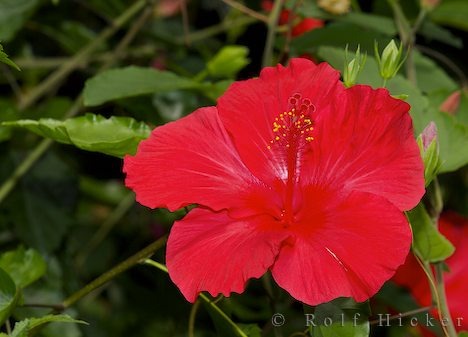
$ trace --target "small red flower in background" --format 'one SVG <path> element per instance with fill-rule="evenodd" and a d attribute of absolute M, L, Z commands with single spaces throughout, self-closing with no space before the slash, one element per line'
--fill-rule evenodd
<path fill-rule="evenodd" d="M 148 140 L 141 142 L 136 155 L 125 157 L 126 185 L 134 190 L 140 203 L 152 208 L 165 207 L 174 210 L 193 203 L 199 205 L 173 226 L 168 240 L 166 260 L 170 277 L 188 300 L 193 302 L 200 291 L 207 291 L 212 295 L 243 292 L 248 279 L 261 277 L 269 269 L 278 284 L 297 299 L 311 305 L 326 302 L 343 295 L 361 302 L 372 296 L 405 260 L 411 241 L 411 232 L 403 211 L 413 208 L 424 193 L 423 166 L 415 139 L 408 104 L 391 97 L 386 89 L 374 90 L 370 87 L 361 85 L 346 89 L 339 80 L 339 73 L 324 63 L 317 66 L 306 59 L 292 59 L 290 65 L 264 68 L 258 78 L 234 83 L 218 101 L 217 106 L 201 108 L 184 118 L 155 129 Z"/>
<path fill-rule="evenodd" d="M 297 24 L 292 27 L 291 34 L 294 37 L 299 36 L 305 33 L 324 26 L 324 21 L 319 19 L 311 18 L 305 18 L 300 20 Z M 279 24 L 282 25 L 288 24 L 290 21 L 293 22 L 299 17 L 295 13 L 287 9 L 285 9 L 280 12 Z M 264 11 L 270 12 L 273 7 L 273 0 L 262 0 L 262 7 Z"/>
<path fill-rule="evenodd" d="M 457 331 L 468 330 L 468 294 L 467 290 L 468 278 L 468 220 L 453 212 L 443 213 L 439 221 L 439 228 L 441 233 L 446 236 L 448 240 L 452 242 L 456 249 L 454 254 L 445 261 L 449 267 L 450 271 L 444 275 L 444 280 L 448 304 Z M 399 268 L 393 280 L 398 284 L 409 289 L 411 293 L 419 305 L 424 306 L 430 306 L 432 302 L 430 286 L 426 276 L 419 265 L 414 256 L 411 253 L 407 258 L 405 264 Z M 437 312 L 434 308 L 432 314 L 437 317 Z M 458 321 L 457 318 L 463 318 Z"/>

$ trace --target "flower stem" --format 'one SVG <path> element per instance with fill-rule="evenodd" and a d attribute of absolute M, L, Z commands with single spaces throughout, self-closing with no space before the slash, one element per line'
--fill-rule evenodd
<path fill-rule="evenodd" d="M 110 270 L 106 272 L 79 290 L 74 293 L 64 300 L 62 304 L 64 309 L 68 308 L 82 298 L 90 293 L 113 279 L 130 268 L 148 258 L 165 245 L 167 237 L 165 236 L 152 243 L 138 252 L 125 260 Z"/>
<path fill-rule="evenodd" d="M 195 337 L 195 327 L 196 315 L 198 311 L 201 302 L 198 298 L 192 306 L 189 317 L 188 330 L 188 337 Z"/>
<path fill-rule="evenodd" d="M 215 302 L 210 299 L 205 295 L 201 293 L 200 292 L 199 297 L 220 315 L 233 329 L 238 337 L 248 337 L 223 311 L 217 306 Z M 143 263 L 154 267 L 166 273 L 168 273 L 168 269 L 165 265 L 151 259 L 147 259 L 143 261 Z"/>
<path fill-rule="evenodd" d="M 417 260 L 426 274 L 430 283 L 431 287 L 433 302 L 436 303 L 440 321 L 443 330 L 446 337 L 457 337 L 457 333 L 450 312 L 447 299 L 443 274 L 444 269 L 442 261 L 434 265 L 435 277 L 429 264 L 422 261 L 417 257 Z M 437 176 L 435 177 L 431 185 L 433 187 L 431 191 L 433 198 L 430 204 L 431 209 L 429 209 L 434 226 L 438 227 L 438 223 L 441 212 L 443 208 L 443 201 L 440 187 Z"/>
<path fill-rule="evenodd" d="M 268 66 L 272 64 L 272 57 L 277 27 L 279 18 L 283 4 L 283 0 L 275 0 L 273 8 L 268 18 L 267 28 L 268 28 L 266 41 L 263 55 L 262 64 L 263 67 Z"/>
<path fill-rule="evenodd" d="M 452 319 L 447 301 L 447 298 L 444 284 L 443 271 L 443 263 L 439 263 L 435 266 L 436 278 L 436 289 L 438 294 L 439 302 L 438 304 L 441 314 L 440 320 L 442 325 L 447 328 L 448 336 L 451 337 L 457 337 L 457 333 Z"/>
<path fill-rule="evenodd" d="M 424 21 L 426 17 L 427 11 L 423 8 L 419 11 L 418 16 L 413 26 L 411 26 L 402 9 L 398 1 L 394 0 L 387 0 L 392 8 L 394 15 L 396 24 L 399 32 L 400 38 L 403 44 L 407 49 L 407 55 L 405 64 L 406 74 L 409 81 L 416 85 L 417 84 L 416 69 L 414 62 L 413 51 L 415 47 L 416 34 L 420 28 Z"/>

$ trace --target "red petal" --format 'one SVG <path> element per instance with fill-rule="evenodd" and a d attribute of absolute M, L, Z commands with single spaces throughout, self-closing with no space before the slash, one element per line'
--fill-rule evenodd
<path fill-rule="evenodd" d="M 314 184 L 342 186 L 347 189 L 363 191 L 382 196 L 392 202 L 401 210 L 409 210 L 417 204 L 424 193 L 423 165 L 418 148 L 413 135 L 412 121 L 408 111 L 410 107 L 407 103 L 391 97 L 386 89 L 374 90 L 368 86 L 358 85 L 347 90 L 345 94 L 334 98 L 333 108 L 328 110 L 317 109 L 315 121 L 315 140 L 311 143 L 312 154 L 308 173 L 304 174 L 304 184 Z"/>
<path fill-rule="evenodd" d="M 232 292 L 241 293 L 244 289 L 248 279 L 261 277 L 273 263 L 281 243 L 286 238 L 286 233 L 273 229 L 277 226 L 270 217 L 260 216 L 239 220 L 231 219 L 226 212 L 215 213 L 204 209 L 193 209 L 183 220 L 176 222 L 171 231 L 167 246 L 167 264 L 170 276 L 173 281 L 179 288 L 188 301 L 194 302 L 200 291 L 208 291 L 213 297 L 221 293 L 227 297 Z"/>
<path fill-rule="evenodd" d="M 315 206 L 304 211 L 302 222 L 291 229 L 294 240 L 288 240 L 290 245 L 284 245 L 272 269 L 273 276 L 279 285 L 290 293 L 293 297 L 310 305 L 314 305 L 330 301 L 338 297 L 352 297 L 357 301 L 363 301 L 374 295 L 404 261 L 411 243 L 411 233 L 409 225 L 402 212 L 382 197 L 360 192 L 352 192 L 348 196 L 342 191 L 329 192 L 317 188 L 308 190 L 304 197 L 305 204 Z"/>
<path fill-rule="evenodd" d="M 288 99 L 296 93 L 300 93 L 314 104 L 317 109 L 322 108 L 326 109 L 330 101 L 327 97 L 334 96 L 336 91 L 344 90 L 339 81 L 339 73 L 323 62 L 318 67 L 311 61 L 304 59 L 293 59 L 288 67 L 280 66 L 263 68 L 259 78 L 233 83 L 222 97 L 218 100 L 218 110 L 223 124 L 231 136 L 243 161 L 252 172 L 266 183 L 270 183 L 277 179 L 285 179 L 288 170 L 287 147 L 268 148 L 275 136 L 272 127 L 275 118 L 288 109 Z"/>
<path fill-rule="evenodd" d="M 256 180 L 242 163 L 231 141 L 219 120 L 215 107 L 200 109 L 184 118 L 157 128 L 153 131 L 149 139 L 141 142 L 135 156 L 126 156 L 124 160 L 124 170 L 127 174 L 126 185 L 136 192 L 138 202 L 151 208 L 164 207 L 174 210 L 192 203 L 199 203 L 214 209 L 220 209 L 228 207 L 234 207 L 245 191 L 250 191 L 255 188 Z"/>

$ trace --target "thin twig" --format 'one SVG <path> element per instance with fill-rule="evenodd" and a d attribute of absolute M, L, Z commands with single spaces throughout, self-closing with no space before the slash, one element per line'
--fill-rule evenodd
<path fill-rule="evenodd" d="M 20 98 L 22 94 L 21 90 L 16 80 L 14 75 L 13 75 L 11 70 L 10 67 L 7 66 L 3 64 L 1 64 L 1 69 L 10 86 L 11 87 L 14 94 L 17 98 Z"/>
<path fill-rule="evenodd" d="M 36 162 L 46 151 L 50 146 L 53 143 L 51 139 L 44 139 L 35 147 L 33 151 L 29 153 L 27 157 L 16 167 L 14 171 L 8 179 L 1 185 L 0 190 L 0 204 L 12 190 L 16 185 L 19 180 Z"/>
<path fill-rule="evenodd" d="M 19 109 L 23 110 L 31 106 L 45 94 L 49 91 L 54 88 L 79 66 L 87 61 L 93 52 L 98 48 L 102 46 L 103 42 L 113 35 L 126 23 L 144 7 L 146 3 L 146 0 L 139 0 L 129 8 L 108 27 L 100 33 L 98 37 L 80 51 L 66 63 L 61 67 L 52 73 L 29 93 L 25 96 L 23 96 L 18 105 Z"/>
<path fill-rule="evenodd" d="M 293 4 L 288 17 L 286 36 L 286 37 L 283 49 L 279 57 L 280 62 L 289 54 L 290 48 L 290 44 L 292 39 L 292 35 L 293 25 L 296 18 L 294 13 L 295 13 L 298 7 L 299 7 L 303 0 L 293 0 Z"/>
<path fill-rule="evenodd" d="M 76 259 L 76 263 L 79 267 L 83 265 L 87 258 L 99 245 L 115 226 L 129 210 L 134 204 L 135 200 L 133 193 L 129 193 L 117 206 L 110 216 L 104 221 L 100 227 L 85 246 L 81 252 Z"/>
<path fill-rule="evenodd" d="M 468 79 L 462 69 L 448 57 L 444 54 L 428 47 L 420 45 L 415 45 L 416 49 L 417 49 L 424 53 L 429 55 L 435 59 L 436 59 L 442 63 L 446 66 L 459 78 L 460 84 L 463 87 L 468 87 Z"/>
<path fill-rule="evenodd" d="M 118 60 L 122 58 L 126 49 L 131 43 L 137 35 L 138 33 L 143 27 L 149 18 L 152 16 L 154 4 L 152 5 L 148 5 L 137 19 L 131 26 L 124 36 L 113 51 L 113 58 L 110 59 L 103 64 L 99 71 L 103 71 L 109 68 Z"/>
<path fill-rule="evenodd" d="M 32 168 L 32 167 L 37 161 L 50 147 L 54 142 L 50 139 L 44 139 L 39 144 L 25 159 L 15 170 L 11 176 L 0 186 L 0 203 L 5 199 L 8 194 L 12 191 L 21 177 Z M 100 34 L 97 40 L 104 40 L 111 36 L 110 29 L 114 28 L 113 32 L 117 31 L 117 27 L 121 26 L 132 17 L 135 10 L 135 4 L 117 19 L 113 25 Z M 64 118 L 69 118 L 78 114 L 82 107 L 82 93 L 75 100 L 72 106 L 65 115 Z M 118 45 L 115 51 L 124 50 L 135 36 L 136 32 L 130 29 Z M 74 57 L 61 68 L 57 70 L 54 74 L 58 72 L 64 73 L 62 69 L 70 67 L 77 64 L 76 57 Z M 104 64 L 102 66 L 98 72 L 109 67 L 117 61 L 115 55 L 114 58 L 110 59 Z M 92 51 L 92 46 L 94 46 L 95 42 L 93 42 L 83 49 L 84 51 L 88 51 L 87 58 Z M 143 17 L 148 18 L 145 11 L 140 18 Z M 132 38 L 127 38 L 128 35 Z"/>
<path fill-rule="evenodd" d="M 181 5 L 181 9 L 183 25 L 184 37 L 184 41 L 186 46 L 190 46 L 191 42 L 189 36 L 190 36 L 189 21 L 187 5 L 187 1 L 185 0 L 180 0 L 182 1 Z"/>
<path fill-rule="evenodd" d="M 272 57 L 277 28 L 279 18 L 283 4 L 283 0 L 275 0 L 272 10 L 268 18 L 268 22 L 267 27 L 268 25 L 267 37 L 264 51 L 262 61 L 262 65 L 263 67 L 271 65 L 272 61 Z"/>
<path fill-rule="evenodd" d="M 196 31 L 192 32 L 188 35 L 188 39 L 193 43 L 222 33 L 231 28 L 244 26 L 255 22 L 259 20 L 251 17 L 240 17 L 235 19 L 235 22 L 231 23 L 222 22 L 218 24 Z M 172 42 L 180 45 L 185 43 L 184 38 L 175 38 Z"/>
<path fill-rule="evenodd" d="M 107 283 L 130 268 L 152 256 L 155 252 L 164 246 L 168 236 L 164 236 L 125 260 L 110 270 L 106 272 L 88 284 L 71 295 L 62 302 L 63 308 L 68 308 L 79 300 L 98 288 Z"/>
<path fill-rule="evenodd" d="M 245 14 L 251 17 L 266 23 L 270 22 L 269 21 L 268 17 L 258 12 L 253 10 L 246 6 L 234 0 L 221 0 L 225 3 L 231 7 L 236 9 Z"/>
<path fill-rule="evenodd" d="M 59 312 L 64 310 L 64 308 L 62 304 L 53 304 L 35 303 L 25 303 L 21 305 L 20 306 L 20 307 L 37 308 L 47 308 L 52 309 Z"/>
<path fill-rule="evenodd" d="M 15 61 L 21 69 L 51 68 L 56 68 L 61 66 L 65 63 L 69 61 L 72 57 L 38 57 L 36 58 L 21 58 L 15 59 Z M 119 56 L 119 60 L 126 58 L 144 57 L 151 56 L 155 54 L 157 50 L 154 45 L 141 45 L 143 46 L 134 47 L 130 50 L 122 51 Z M 105 63 L 115 58 L 114 51 L 107 51 L 90 58 L 88 62 L 99 63 Z M 84 64 L 78 67 L 77 69 L 83 68 Z"/>
<path fill-rule="evenodd" d="M 390 321 L 402 318 L 407 317 L 413 316 L 422 313 L 427 312 L 434 308 L 434 306 L 429 306 L 425 307 L 416 309 L 400 314 L 390 316 L 384 320 L 389 321 Z M 371 325 L 375 325 L 380 323 L 383 321 L 380 319 L 370 320 L 369 323 Z"/>

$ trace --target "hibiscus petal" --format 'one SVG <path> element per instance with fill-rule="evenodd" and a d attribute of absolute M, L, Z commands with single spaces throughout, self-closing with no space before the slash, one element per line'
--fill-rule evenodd
<path fill-rule="evenodd" d="M 350 190 L 357 190 L 376 194 L 384 197 L 393 203 L 401 210 L 409 210 L 417 204 L 424 193 L 423 165 L 418 147 L 414 139 L 412 121 L 408 111 L 410 107 L 407 103 L 391 97 L 386 89 L 374 90 L 368 86 L 358 85 L 349 89 L 334 102 L 334 106 L 328 110 L 317 110 L 315 122 L 315 140 L 311 143 L 312 153 L 303 184 L 316 184 L 342 186 Z"/>
<path fill-rule="evenodd" d="M 294 239 L 288 240 L 289 244 L 283 246 L 272 269 L 273 276 L 277 283 L 295 298 L 313 306 L 340 297 L 351 297 L 360 302 L 375 294 L 405 260 L 411 244 L 411 231 L 405 216 L 392 204 L 381 197 L 362 192 L 351 192 L 348 196 L 341 191 L 330 192 L 318 189 L 310 189 L 305 197 L 307 216 L 298 224 L 290 228 Z"/>
<path fill-rule="evenodd" d="M 287 234 L 278 230 L 272 219 L 266 216 L 259 216 L 246 219 L 236 220 L 229 217 L 226 211 L 216 213 L 209 210 L 197 208 L 193 210 L 183 219 L 175 223 L 168 238 L 166 261 L 170 277 L 179 288 L 188 301 L 194 302 L 200 291 L 208 291 L 213 297 L 221 293 L 227 297 L 232 292 L 241 293 L 244 289 L 248 279 L 261 277 L 273 263 L 283 241 Z"/>
<path fill-rule="evenodd" d="M 229 137 L 220 122 L 216 108 L 211 107 L 199 109 L 188 116 L 176 121 L 157 128 L 153 131 L 149 139 L 140 142 L 136 156 L 125 156 L 123 170 L 127 173 L 126 184 L 136 192 L 138 202 L 151 208 L 166 207 L 172 210 L 194 203 L 202 204 L 216 210 L 228 207 L 234 207 L 245 191 L 251 191 L 258 182 L 247 169 L 240 159 Z"/>
<path fill-rule="evenodd" d="M 310 100 L 314 107 L 325 109 L 330 101 L 327 97 L 336 91 L 345 90 L 339 80 L 339 73 L 324 62 L 318 66 L 308 60 L 299 58 L 291 60 L 291 64 L 287 67 L 280 66 L 263 68 L 259 78 L 233 83 L 226 92 L 218 101 L 218 109 L 221 121 L 232 138 L 243 161 L 250 170 L 265 183 L 270 184 L 276 180 L 287 180 L 289 165 L 288 152 L 297 150 L 284 146 L 270 146 L 275 137 L 274 126 L 275 119 L 282 113 L 290 109 L 290 97 L 297 93 Z"/>

